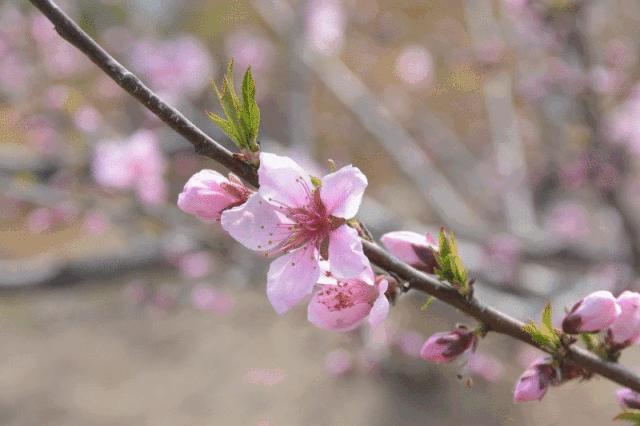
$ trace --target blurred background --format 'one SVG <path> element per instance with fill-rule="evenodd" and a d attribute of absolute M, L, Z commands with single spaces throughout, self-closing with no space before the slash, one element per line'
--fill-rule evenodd
<path fill-rule="evenodd" d="M 227 238 L 217 226 L 200 223 L 176 209 L 175 200 L 187 178 L 202 168 L 223 169 L 194 154 L 191 146 L 146 111 L 54 32 L 51 24 L 27 2 L 1 2 L 0 7 L 0 335 L 0 423 L 15 425 L 55 424 L 118 425 L 130 424 L 331 425 L 607 425 L 618 411 L 611 382 L 599 379 L 552 388 L 542 402 L 513 405 L 511 388 L 536 351 L 491 333 L 467 362 L 437 367 L 416 358 L 422 342 L 432 333 L 469 320 L 439 302 L 422 312 L 425 295 L 407 294 L 398 299 L 384 330 L 331 334 L 306 323 L 304 306 L 284 316 L 276 315 L 265 297 L 266 262 Z M 588 1 L 574 0 L 429 0 L 273 0 L 109 0 L 88 2 L 67 0 L 59 4 L 125 66 L 214 138 L 232 147 L 205 114 L 219 109 L 210 82 L 219 81 L 228 60 L 235 58 L 237 76 L 251 64 L 263 118 L 260 139 L 265 150 L 292 156 L 318 176 L 326 172 L 328 159 L 362 168 L 370 182 L 360 216 L 376 237 L 390 230 L 434 231 L 444 225 L 459 236 L 464 261 L 477 279 L 477 297 L 523 320 L 537 317 L 546 300 L 553 300 L 556 315 L 594 289 L 636 289 L 640 264 L 640 170 L 639 3 L 635 0 Z M 149 180 L 142 183 L 117 181 L 118 167 L 143 167 Z M 640 359 L 635 347 L 625 352 L 621 362 L 633 368 Z M 105 151 L 123 161 L 103 164 Z M 127 161 L 136 155 L 144 160 L 136 165 Z"/>

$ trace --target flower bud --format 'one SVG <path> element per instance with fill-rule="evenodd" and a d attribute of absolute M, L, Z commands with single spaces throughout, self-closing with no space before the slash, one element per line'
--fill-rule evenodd
<path fill-rule="evenodd" d="M 519 378 L 514 390 L 514 402 L 524 402 L 528 401 L 541 400 L 546 393 L 548 388 L 556 377 L 556 370 L 548 361 L 543 358 L 535 361 Z"/>
<path fill-rule="evenodd" d="M 375 326 L 381 323 L 388 315 L 389 303 L 385 295 L 388 284 L 386 280 L 377 280 L 374 285 L 365 282 L 360 279 L 356 278 L 345 281 L 339 281 L 335 284 L 320 284 L 319 289 L 314 294 L 308 306 L 308 320 L 319 328 L 335 331 L 349 331 L 355 329 L 368 317 L 371 325 Z"/>
<path fill-rule="evenodd" d="M 458 326 L 455 330 L 448 332 L 442 332 L 436 333 L 429 337 L 422 347 L 420 353 L 421 358 L 425 360 L 437 363 L 445 363 L 450 362 L 470 349 L 475 347 L 477 340 L 474 332 L 463 326 Z"/>
<path fill-rule="evenodd" d="M 634 409 L 640 409 L 640 394 L 630 389 L 626 388 L 621 388 L 616 391 L 616 397 L 618 401 L 623 408 Z"/>
<path fill-rule="evenodd" d="M 608 291 L 597 291 L 592 293 L 574 305 L 563 321 L 562 326 L 564 332 L 571 334 L 598 332 L 606 328 L 613 323 L 620 314 L 621 310 L 612 294 Z"/>
<path fill-rule="evenodd" d="M 630 345 L 638 343 L 640 339 L 640 294 L 636 292 L 624 291 L 617 299 L 617 303 L 621 310 L 620 314 L 616 320 L 609 327 L 607 334 L 607 342 L 612 348 L 621 349 Z"/>
<path fill-rule="evenodd" d="M 215 171 L 205 169 L 193 175 L 186 183 L 183 190 L 179 196 L 177 204 L 179 208 L 185 212 L 193 215 L 206 222 L 220 221 L 221 212 L 227 209 L 244 203 L 252 192 L 247 188 L 234 176 L 230 174 L 230 179 L 225 178 L 223 175 Z"/>
<path fill-rule="evenodd" d="M 406 231 L 397 231 L 384 234 L 381 238 L 381 241 L 387 250 L 404 262 L 422 271 L 429 273 L 433 273 L 436 266 L 435 252 L 438 252 L 438 245 L 430 235 L 425 236 L 414 232 Z"/>

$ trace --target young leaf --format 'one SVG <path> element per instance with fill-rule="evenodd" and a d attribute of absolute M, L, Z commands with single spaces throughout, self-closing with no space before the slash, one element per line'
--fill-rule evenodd
<path fill-rule="evenodd" d="M 537 326 L 532 320 L 523 326 L 523 330 L 529 334 L 534 342 L 541 346 L 545 346 L 553 349 L 558 347 L 560 343 L 560 337 L 559 335 L 553 326 L 552 319 L 552 309 L 550 303 L 547 303 L 544 308 L 541 317 L 541 325 Z"/>
<path fill-rule="evenodd" d="M 213 86 L 223 111 L 224 117 L 209 112 L 210 119 L 242 150 L 254 153 L 260 150 L 257 141 L 260 122 L 260 112 L 255 97 L 255 84 L 249 67 L 245 73 L 242 85 L 242 99 L 237 95 L 233 79 L 233 61 L 230 60 L 220 89 L 214 82 Z"/>
<path fill-rule="evenodd" d="M 640 426 L 640 412 L 634 411 L 626 411 L 617 415 L 613 420 L 623 421 L 627 421 L 632 423 L 636 426 Z"/>
<path fill-rule="evenodd" d="M 439 236 L 439 250 L 435 253 L 437 267 L 435 271 L 440 279 L 447 281 L 457 288 L 461 294 L 466 295 L 470 294 L 470 285 L 467 272 L 459 255 L 456 240 L 454 234 L 448 235 L 444 229 L 441 229 Z"/>

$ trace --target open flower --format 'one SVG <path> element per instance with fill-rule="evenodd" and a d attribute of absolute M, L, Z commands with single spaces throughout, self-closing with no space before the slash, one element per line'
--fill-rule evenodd
<path fill-rule="evenodd" d="M 564 332 L 571 334 L 599 332 L 612 324 L 620 314 L 621 310 L 612 294 L 608 291 L 601 290 L 590 294 L 575 304 L 563 320 L 562 327 Z"/>
<path fill-rule="evenodd" d="M 193 215 L 206 222 L 220 221 L 221 211 L 243 204 L 252 192 L 234 175 L 230 174 L 228 179 L 221 174 L 213 170 L 209 170 L 205 169 L 193 175 L 186 183 L 183 190 L 179 195 L 177 204 L 180 209 L 185 212 Z"/>
<path fill-rule="evenodd" d="M 348 165 L 321 178 L 319 187 L 314 186 L 309 175 L 292 159 L 268 153 L 260 153 L 259 186 L 258 192 L 250 196 L 245 204 L 225 211 L 221 217 L 222 227 L 236 240 L 250 249 L 262 252 L 266 255 L 282 254 L 271 263 L 268 273 L 267 294 L 277 313 L 284 313 L 310 293 L 317 282 L 321 272 L 319 266 L 320 257 L 329 259 L 332 274 L 340 279 L 358 276 L 370 266 L 362 250 L 362 245 L 356 230 L 347 225 L 347 220 L 355 217 L 368 181 L 358 168 Z"/>
<path fill-rule="evenodd" d="M 427 339 L 420 352 L 421 359 L 437 363 L 448 363 L 470 350 L 474 349 L 477 343 L 477 338 L 474 332 L 463 326 L 458 326 L 455 330 L 448 332 L 442 332 L 436 333 Z"/>
<path fill-rule="evenodd" d="M 329 284 L 319 284 L 317 290 L 313 295 L 308 307 L 308 318 L 310 322 L 322 329 L 337 331 L 347 331 L 355 329 L 368 317 L 369 323 L 374 326 L 378 325 L 387 317 L 389 309 L 389 303 L 385 294 L 388 287 L 388 282 L 386 278 L 381 276 L 374 280 L 373 270 L 369 269 L 359 277 L 343 280 L 329 278 Z"/>
<path fill-rule="evenodd" d="M 640 293 L 629 291 L 624 291 L 617 299 L 617 303 L 620 308 L 620 314 L 616 320 L 609 326 L 607 333 L 607 342 L 613 347 L 621 349 L 636 343 L 640 340 Z"/>
<path fill-rule="evenodd" d="M 430 234 L 424 235 L 409 231 L 395 231 L 384 234 L 381 238 L 381 242 L 389 252 L 404 262 L 409 264 L 415 268 L 428 273 L 434 273 L 434 270 L 437 265 L 435 255 L 438 250 L 438 245 Z"/>
<path fill-rule="evenodd" d="M 514 402 L 524 402 L 528 401 L 541 400 L 547 392 L 548 388 L 556 378 L 556 369 L 550 364 L 548 360 L 544 358 L 540 358 L 533 363 L 519 378 L 514 390 Z"/>

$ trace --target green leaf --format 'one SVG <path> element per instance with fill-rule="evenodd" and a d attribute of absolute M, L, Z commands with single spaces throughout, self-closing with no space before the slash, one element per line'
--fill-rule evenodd
<path fill-rule="evenodd" d="M 233 77 L 233 61 L 230 60 L 220 89 L 214 82 L 213 86 L 224 114 L 224 118 L 209 112 L 210 119 L 242 150 L 256 152 L 260 149 L 257 140 L 260 123 L 260 112 L 255 97 L 255 82 L 249 69 L 245 72 L 242 85 L 242 101 L 236 92 Z"/>
<path fill-rule="evenodd" d="M 454 234 L 448 235 L 444 229 L 441 229 L 439 236 L 439 250 L 435 254 L 437 267 L 435 271 L 440 279 L 447 281 L 457 288 L 461 294 L 466 295 L 470 294 L 470 287 L 468 275 L 463 263 L 459 255 L 456 240 Z"/>
<path fill-rule="evenodd" d="M 425 311 L 433 304 L 436 299 L 435 297 L 431 296 L 430 296 L 420 308 L 421 311 Z"/>
<path fill-rule="evenodd" d="M 540 326 L 536 325 L 532 320 L 523 326 L 523 330 L 528 333 L 536 344 L 553 349 L 557 348 L 560 344 L 560 336 L 553 326 L 552 319 L 552 310 L 551 305 L 548 301 L 543 310 L 541 316 L 541 322 Z"/>
<path fill-rule="evenodd" d="M 640 424 L 640 412 L 636 411 L 626 411 L 617 415 L 613 420 L 622 421 L 626 421 L 634 423 L 635 426 L 639 426 Z"/>
<path fill-rule="evenodd" d="M 532 339 L 537 345 L 546 347 L 547 346 L 553 347 L 553 343 L 550 339 L 548 335 L 541 331 L 533 321 L 531 321 L 523 326 L 523 330 L 528 334 L 529 334 Z"/>

